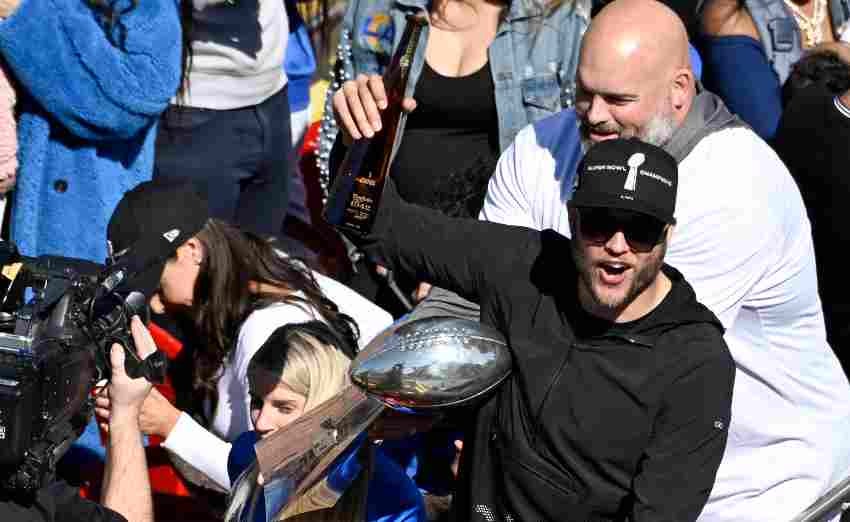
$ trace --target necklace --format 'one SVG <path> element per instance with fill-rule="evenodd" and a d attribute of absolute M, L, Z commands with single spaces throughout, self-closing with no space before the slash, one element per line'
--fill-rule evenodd
<path fill-rule="evenodd" d="M 824 39 L 823 32 L 823 24 L 826 18 L 827 4 L 827 0 L 813 0 L 814 5 L 811 19 L 805 15 L 800 7 L 791 0 L 784 0 L 786 5 L 791 11 L 799 27 L 803 37 L 805 47 L 812 47 L 822 43 Z"/>

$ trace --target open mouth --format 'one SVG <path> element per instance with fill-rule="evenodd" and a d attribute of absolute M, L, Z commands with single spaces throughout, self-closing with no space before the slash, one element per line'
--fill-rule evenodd
<path fill-rule="evenodd" d="M 625 280 L 626 273 L 630 266 L 624 263 L 614 262 L 602 262 L 597 265 L 598 266 L 600 278 L 603 283 L 609 285 L 617 285 L 621 283 Z"/>

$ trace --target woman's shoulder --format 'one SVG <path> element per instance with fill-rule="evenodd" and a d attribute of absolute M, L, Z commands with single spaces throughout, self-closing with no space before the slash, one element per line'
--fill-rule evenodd
<path fill-rule="evenodd" d="M 384 329 L 392 323 L 392 316 L 386 311 L 373 303 L 352 289 L 337 281 L 318 273 L 313 272 L 322 291 L 328 299 L 335 303 L 340 311 L 354 319 L 360 331 L 359 345 L 362 347 Z"/>
<path fill-rule="evenodd" d="M 752 17 L 742 1 L 737 0 L 711 0 L 706 3 L 701 15 L 701 30 L 705 35 L 718 37 L 729 36 L 748 36 L 758 41 L 760 37 Z"/>
<path fill-rule="evenodd" d="M 318 314 L 306 303 L 281 303 L 272 304 L 258 309 L 250 313 L 240 326 L 237 341 L 237 351 L 243 346 L 259 347 L 276 329 L 289 323 L 297 323 L 310 321 L 316 319 Z"/>
<path fill-rule="evenodd" d="M 276 302 L 252 311 L 245 319 L 240 328 L 240 333 L 248 329 L 271 323 L 282 325 L 291 322 L 302 321 L 308 321 L 316 318 L 316 312 L 308 303 Z"/>

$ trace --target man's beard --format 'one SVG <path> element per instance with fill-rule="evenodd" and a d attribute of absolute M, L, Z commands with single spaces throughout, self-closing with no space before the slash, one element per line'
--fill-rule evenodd
<path fill-rule="evenodd" d="M 584 293 L 590 298 L 593 310 L 586 310 L 592 314 L 596 309 L 600 316 L 607 318 L 614 317 L 630 304 L 653 283 L 663 264 L 667 248 L 667 243 L 666 239 L 652 255 L 647 257 L 641 266 L 634 266 L 634 275 L 626 291 L 616 296 L 598 294 L 594 286 L 594 272 L 597 267 L 591 264 L 583 253 L 579 241 L 573 238 L 572 251 L 573 259 L 579 275 L 579 285 L 584 288 Z"/>
<path fill-rule="evenodd" d="M 598 126 L 594 128 L 595 131 L 603 133 L 614 133 L 618 134 L 619 138 L 627 138 L 636 137 L 642 141 L 663 148 L 671 139 L 677 128 L 676 123 L 673 117 L 672 113 L 660 113 L 655 115 L 641 128 L 636 133 L 632 132 L 623 131 L 622 127 L 614 123 Z M 582 149 L 585 154 L 594 143 L 589 137 L 590 128 L 584 120 L 580 120 L 580 134 Z"/>
<path fill-rule="evenodd" d="M 676 122 L 671 114 L 659 114 L 652 117 L 642 129 L 638 136 L 638 138 L 647 143 L 662 148 L 669 143 L 676 129 Z"/>

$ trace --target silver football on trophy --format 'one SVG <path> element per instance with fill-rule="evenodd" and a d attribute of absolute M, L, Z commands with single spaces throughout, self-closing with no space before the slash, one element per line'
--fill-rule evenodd
<path fill-rule="evenodd" d="M 468 403 L 495 388 L 507 377 L 511 369 L 511 355 L 503 336 L 494 328 L 478 322 L 446 317 L 432 317 L 403 324 L 378 336 L 353 361 L 350 372 L 351 380 L 365 391 L 390 407 L 399 410 L 425 410 Z"/>

